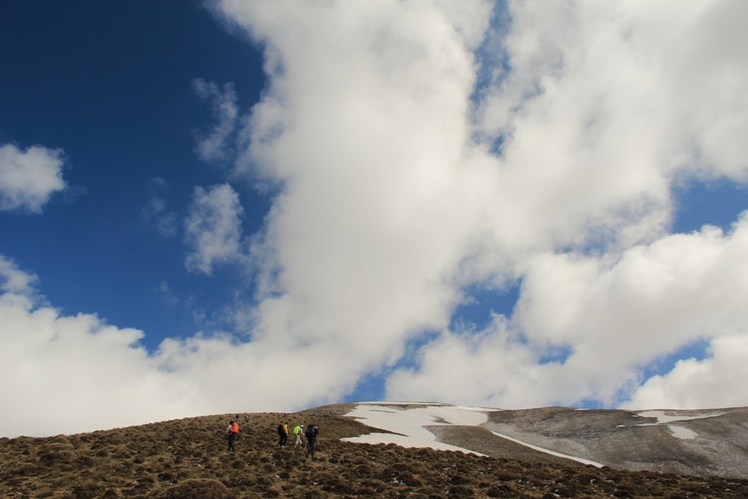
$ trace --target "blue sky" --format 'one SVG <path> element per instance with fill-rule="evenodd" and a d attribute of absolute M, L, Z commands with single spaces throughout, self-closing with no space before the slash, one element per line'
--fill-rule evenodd
<path fill-rule="evenodd" d="M 261 54 L 247 38 L 230 34 L 199 2 L 141 2 L 136 6 L 120 3 L 74 2 L 68 5 L 32 1 L 8 3 L 4 8 L 2 37 L 4 73 L 0 134 L 3 143 L 13 143 L 23 148 L 39 144 L 64 151 L 65 163 L 63 175 L 71 191 L 52 198 L 42 217 L 13 213 L 2 216 L 3 253 L 39 275 L 46 298 L 67 313 L 96 313 L 109 322 L 149 331 L 143 343 L 153 349 L 163 337 L 191 335 L 200 328 L 188 307 L 168 304 L 162 297 L 159 286 L 166 281 L 180 300 L 191 298 L 210 315 L 232 298 L 232 290 L 244 284 L 229 272 L 214 279 L 191 275 L 184 270 L 182 246 L 178 238 L 164 239 L 144 220 L 143 211 L 152 196 L 163 196 L 171 210 L 184 211 L 195 186 L 222 181 L 222 170 L 200 161 L 195 153 L 196 139 L 211 123 L 211 107 L 197 96 L 191 83 L 197 78 L 233 83 L 244 107 L 257 100 L 264 85 Z M 247 184 L 242 191 L 248 231 L 259 226 L 268 203 Z"/>
<path fill-rule="evenodd" d="M 0 265 L 3 364 L 0 397 L 13 409 L 2 416 L 0 434 L 20 434 L 39 424 L 50 433 L 93 429 L 101 418 L 114 425 L 225 411 L 292 410 L 328 402 L 381 399 L 442 401 L 511 408 L 556 404 L 585 407 L 698 407 L 747 404 L 746 396 L 715 388 L 748 374 L 734 356 L 748 347 L 748 315 L 742 310 L 748 287 L 742 212 L 748 208 L 748 151 L 742 140 L 748 127 L 746 34 L 736 23 L 747 7 L 728 1 L 638 10 L 627 5 L 532 8 L 532 2 L 369 2 L 325 5 L 285 2 L 45 2 L 7 1 L 0 8 Z M 216 386 L 236 378 L 252 381 L 238 394 Z M 36 422 L 33 414 L 61 411 L 55 423 Z M 51 395 L 29 405 L 22 402 L 28 392 Z M 299 394 L 300 379 L 314 387 Z"/>

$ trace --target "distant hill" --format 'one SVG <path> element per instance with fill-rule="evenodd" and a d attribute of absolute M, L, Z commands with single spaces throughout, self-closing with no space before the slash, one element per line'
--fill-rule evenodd
<path fill-rule="evenodd" d="M 676 462 L 694 469 L 699 459 L 685 452 L 670 454 L 670 440 L 659 434 L 672 430 L 654 424 L 651 442 L 647 428 L 633 425 L 657 420 L 630 414 L 628 419 L 614 411 L 576 411 L 561 408 L 492 412 L 481 425 L 454 425 L 441 418 L 421 431 L 409 418 L 402 405 L 380 404 L 374 409 L 397 416 L 418 435 L 488 455 L 482 456 L 456 451 L 439 451 L 428 448 L 405 448 L 390 444 L 361 444 L 340 439 L 361 437 L 377 431 L 346 415 L 359 405 L 326 406 L 296 413 L 258 413 L 239 416 L 242 431 L 234 452 L 228 452 L 224 432 L 232 415 L 205 416 L 82 434 L 39 438 L 0 438 L 0 498 L 139 498 L 394 497 L 429 498 L 488 497 L 542 498 L 561 497 L 748 497 L 748 481 L 740 478 L 683 475 L 650 471 L 636 471 L 589 465 L 534 449 L 491 433 L 512 433 L 514 440 L 533 439 L 530 445 L 552 447 L 597 459 L 619 460 L 622 466 Z M 307 458 L 291 436 L 287 448 L 278 448 L 276 428 L 279 423 L 316 423 L 321 430 L 317 458 Z M 744 409 L 725 410 L 725 415 L 676 423 L 699 435 L 683 441 L 697 441 L 705 435 L 730 435 L 743 425 Z M 713 449 L 741 449 L 737 439 L 730 444 L 715 444 Z M 460 415 L 448 406 L 415 404 L 411 407 L 443 407 L 444 413 Z M 704 470 L 716 470 L 706 453 L 701 465 Z M 734 461 L 745 461 L 745 454 L 733 455 Z M 691 437 L 692 433 L 682 432 L 680 437 Z M 415 438 L 401 432 L 400 437 Z"/>
<path fill-rule="evenodd" d="M 650 411 L 596 410 L 585 411 L 554 407 L 553 408 L 506 411 L 491 413 L 486 428 L 548 449 L 598 462 L 611 467 L 630 470 L 645 470 L 707 476 L 713 475 L 738 478 L 748 478 L 748 408 L 735 408 L 712 410 L 672 410 Z"/>

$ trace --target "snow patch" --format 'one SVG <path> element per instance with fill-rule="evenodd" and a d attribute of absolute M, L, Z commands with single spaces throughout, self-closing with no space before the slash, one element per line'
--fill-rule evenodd
<path fill-rule="evenodd" d="M 667 426 L 669 430 L 670 430 L 674 437 L 681 439 L 687 440 L 691 440 L 695 439 L 698 435 L 696 432 L 688 428 L 681 426 L 668 424 Z"/>
<path fill-rule="evenodd" d="M 721 416 L 725 414 L 724 412 L 706 414 L 694 416 L 687 416 L 668 414 L 662 410 L 653 410 L 649 411 L 645 411 L 636 413 L 637 416 L 648 418 L 657 418 L 657 423 L 644 423 L 635 426 L 651 426 L 659 424 L 666 424 L 674 422 L 694 420 Z"/>
<path fill-rule="evenodd" d="M 429 448 L 437 450 L 450 451 L 459 451 L 485 457 L 486 455 L 481 453 L 459 447 L 446 444 L 432 440 L 425 440 L 403 435 L 380 433 L 371 433 L 369 434 L 355 437 L 345 438 L 341 440 L 357 443 L 380 444 L 395 444 L 402 447 L 411 448 Z"/>
<path fill-rule="evenodd" d="M 371 427 L 389 431 L 395 434 L 377 433 L 342 439 L 347 441 L 361 443 L 393 443 L 405 447 L 430 448 L 438 450 L 446 450 L 459 451 L 483 456 L 483 454 L 467 449 L 438 442 L 434 434 L 427 430 L 425 426 L 453 425 L 466 426 L 478 426 L 488 420 L 486 412 L 497 410 L 471 407 L 452 406 L 440 404 L 388 403 L 361 403 L 346 415 Z"/>

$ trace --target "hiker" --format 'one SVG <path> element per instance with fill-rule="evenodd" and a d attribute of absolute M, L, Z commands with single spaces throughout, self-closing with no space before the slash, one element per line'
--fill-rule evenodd
<path fill-rule="evenodd" d="M 248 423 L 249 419 L 248 414 L 247 416 L 245 413 L 244 418 L 245 423 Z"/>
<path fill-rule="evenodd" d="M 308 451 L 305 451 L 305 456 L 311 455 L 312 459 L 314 459 L 314 453 L 316 445 L 316 439 L 319 433 L 318 427 L 314 424 L 309 424 L 305 432 L 305 436 L 307 440 L 308 444 Z"/>
<path fill-rule="evenodd" d="M 296 447 L 300 446 L 304 449 L 304 443 L 302 438 L 304 425 L 302 424 L 298 424 L 293 428 L 293 432 L 295 436 L 296 434 L 296 439 L 294 447 L 296 448 Z"/>
<path fill-rule="evenodd" d="M 277 429 L 279 437 L 279 446 L 281 447 L 285 447 L 287 440 L 288 435 L 287 424 L 279 424 Z"/>
<path fill-rule="evenodd" d="M 235 451 L 234 441 L 239 432 L 239 424 L 235 421 L 230 421 L 229 425 L 227 429 L 228 447 L 228 451 Z"/>

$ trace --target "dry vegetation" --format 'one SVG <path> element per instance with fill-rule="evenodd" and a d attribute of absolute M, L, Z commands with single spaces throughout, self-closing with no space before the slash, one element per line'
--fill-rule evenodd
<path fill-rule="evenodd" d="M 587 466 L 469 455 L 458 452 L 442 452 L 429 449 L 406 449 L 391 445 L 370 445 L 341 442 L 340 438 L 368 432 L 368 428 L 333 411 L 321 409 L 297 414 L 266 413 L 249 415 L 250 421 L 244 425 L 234 453 L 227 452 L 223 433 L 232 415 L 200 417 L 76 435 L 39 438 L 0 439 L 0 498 L 156 498 L 389 497 L 433 498 L 486 497 L 524 498 L 589 497 L 748 497 L 748 481 L 714 477 L 704 478 L 647 472 L 632 472 Z M 293 448 L 294 436 L 290 436 L 288 449 L 278 449 L 276 427 L 281 421 L 316 423 L 321 429 L 317 459 L 307 459 L 301 450 Z"/>

